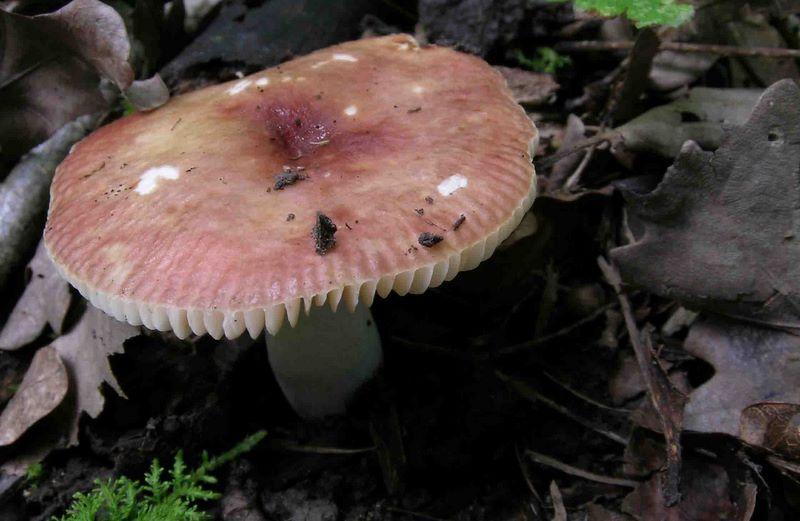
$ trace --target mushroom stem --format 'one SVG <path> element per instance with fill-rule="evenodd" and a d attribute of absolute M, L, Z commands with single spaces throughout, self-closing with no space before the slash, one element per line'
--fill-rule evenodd
<path fill-rule="evenodd" d="M 277 381 L 289 402 L 297 413 L 304 418 L 312 419 L 344 413 L 348 402 L 359 387 L 373 376 L 382 362 L 382 352 L 380 339 L 369 309 L 359 304 L 353 313 L 331 311 L 327 306 L 313 308 L 308 316 L 302 317 L 294 328 L 283 328 L 274 336 L 268 334 L 266 340 L 269 360 Z"/>

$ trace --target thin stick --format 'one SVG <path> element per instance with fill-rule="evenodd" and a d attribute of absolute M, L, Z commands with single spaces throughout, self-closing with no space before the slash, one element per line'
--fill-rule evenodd
<path fill-rule="evenodd" d="M 390 506 L 386 508 L 388 511 L 407 515 L 431 521 L 450 521 L 445 519 L 432 516 L 427 514 L 401 508 L 397 507 Z"/>
<path fill-rule="evenodd" d="M 587 167 L 592 159 L 597 148 L 597 143 L 589 147 L 586 151 L 578 166 L 577 166 L 575 170 L 565 183 L 563 189 L 568 192 L 571 192 L 577 186 L 584 171 Z"/>
<path fill-rule="evenodd" d="M 688 53 L 701 53 L 714 54 L 722 56 L 781 58 L 800 58 L 800 50 L 793 49 L 766 47 L 743 47 L 723 45 L 680 42 L 660 42 L 659 51 L 670 51 Z M 600 51 L 622 51 L 629 50 L 634 46 L 634 41 L 583 41 L 561 42 L 555 46 L 556 51 L 569 52 Z"/>
<path fill-rule="evenodd" d="M 535 462 L 561 471 L 567 474 L 591 481 L 610 485 L 630 488 L 634 488 L 639 485 L 639 482 L 627 479 L 600 475 L 562 462 L 549 456 L 530 450 L 526 450 L 525 455 Z"/>
<path fill-rule="evenodd" d="M 528 349 L 536 347 L 568 334 L 576 329 L 592 322 L 606 313 L 606 311 L 613 307 L 613 304 L 606 304 L 575 322 L 564 327 L 552 333 L 527 341 L 502 347 L 491 352 L 489 357 L 493 359 L 499 357 L 515 354 Z"/>
<path fill-rule="evenodd" d="M 270 448 L 292 452 L 308 453 L 324 455 L 349 455 L 358 454 L 375 451 L 375 447 L 353 448 L 353 449 L 348 448 L 328 447 L 324 446 L 304 445 L 299 444 L 293 441 L 285 440 L 272 440 L 269 444 Z"/>
<path fill-rule="evenodd" d="M 640 331 L 637 326 L 631 304 L 623 289 L 620 273 L 615 266 L 602 257 L 598 257 L 598 264 L 607 282 L 614 290 L 617 295 L 623 315 L 631 344 L 642 376 L 646 384 L 650 401 L 659 417 L 667 449 L 666 458 L 667 462 L 666 475 L 662 491 L 666 506 L 676 505 L 680 500 L 680 474 L 682 463 L 682 456 L 680 434 L 685 399 L 672 385 L 655 355 L 649 330 Z"/>
<path fill-rule="evenodd" d="M 602 403 L 589 397 L 582 393 L 576 390 L 555 378 L 555 377 L 546 371 L 542 371 L 542 375 L 544 376 L 563 389 L 574 396 L 598 408 L 612 412 L 624 414 L 631 414 L 633 411 L 629 409 L 613 407 Z"/>
<path fill-rule="evenodd" d="M 550 492 L 551 500 L 554 511 L 553 521 L 567 521 L 567 512 L 564 504 L 562 495 L 554 479 L 550 484 L 549 490 Z"/>
<path fill-rule="evenodd" d="M 496 377 L 508 385 L 526 399 L 534 403 L 538 402 L 571 419 L 583 426 L 601 435 L 610 440 L 623 446 L 627 446 L 628 440 L 622 436 L 614 432 L 603 429 L 582 417 L 574 413 L 565 407 L 542 395 L 523 382 L 513 379 L 504 373 L 495 370 Z"/>

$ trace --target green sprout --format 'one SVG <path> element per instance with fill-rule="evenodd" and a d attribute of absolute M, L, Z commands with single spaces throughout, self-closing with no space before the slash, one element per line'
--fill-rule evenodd
<path fill-rule="evenodd" d="M 551 48 L 547 47 L 541 47 L 536 49 L 537 56 L 533 58 L 528 57 L 519 49 L 514 49 L 514 57 L 517 61 L 519 65 L 533 71 L 554 74 L 567 65 L 571 64 L 571 58 L 559 54 Z"/>
<path fill-rule="evenodd" d="M 44 466 L 40 463 L 33 463 L 27 467 L 26 472 L 26 482 L 30 487 L 35 488 L 39 485 L 44 477 Z"/>

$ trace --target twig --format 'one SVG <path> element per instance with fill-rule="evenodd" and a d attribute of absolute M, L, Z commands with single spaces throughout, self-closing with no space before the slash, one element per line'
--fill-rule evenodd
<path fill-rule="evenodd" d="M 565 336 L 574 330 L 592 322 L 604 314 L 609 309 L 614 305 L 608 304 L 599 308 L 575 322 L 564 327 L 552 333 L 530 340 L 516 344 L 509 345 L 495 350 L 488 355 L 492 359 L 515 354 L 550 342 L 555 339 Z"/>
<path fill-rule="evenodd" d="M 723 45 L 680 42 L 660 42 L 659 51 L 670 51 L 688 53 L 701 53 L 714 54 L 722 56 L 781 58 L 800 58 L 800 50 L 793 49 L 766 47 L 742 47 Z M 609 51 L 622 51 L 629 50 L 634 46 L 634 41 L 582 41 L 562 42 L 555 45 L 555 49 L 560 52 Z"/>
<path fill-rule="evenodd" d="M 495 370 L 496 377 L 508 385 L 526 399 L 534 403 L 538 402 L 569 418 L 583 426 L 591 430 L 620 445 L 627 446 L 628 442 L 624 437 L 616 433 L 601 428 L 563 406 L 542 395 L 523 382 L 513 379 L 504 373 Z"/>
<path fill-rule="evenodd" d="M 367 447 L 350 449 L 346 448 L 306 445 L 299 444 L 293 441 L 285 440 L 272 440 L 269 444 L 270 448 L 294 452 L 307 453 L 325 455 L 349 455 L 358 454 L 375 451 L 375 447 Z"/>
<path fill-rule="evenodd" d="M 542 371 L 543 376 L 544 376 L 569 393 L 581 400 L 598 408 L 612 412 L 624 414 L 630 414 L 632 411 L 628 409 L 613 407 L 602 403 L 589 397 L 558 380 L 552 375 L 546 371 Z"/>
<path fill-rule="evenodd" d="M 535 165 L 538 171 L 551 167 L 558 161 L 563 158 L 589 147 L 595 147 L 605 142 L 612 142 L 621 139 L 621 135 L 618 131 L 611 129 L 587 138 L 580 142 L 568 148 L 559 150 L 553 154 L 540 159 L 535 160 Z"/>
<path fill-rule="evenodd" d="M 431 521 L 450 521 L 445 519 L 436 517 L 423 513 L 413 511 L 397 507 L 390 506 L 386 508 L 388 511 L 407 515 Z"/>
<path fill-rule="evenodd" d="M 601 475 L 564 463 L 552 457 L 530 450 L 526 450 L 525 455 L 536 463 L 560 470 L 566 474 L 599 483 L 630 488 L 634 488 L 639 485 L 638 481 Z"/>
<path fill-rule="evenodd" d="M 592 159 L 597 148 L 597 144 L 593 144 L 588 149 L 573 173 L 570 176 L 565 183 L 563 189 L 568 192 L 571 192 L 574 187 L 578 184 L 583 173 Z"/>
<path fill-rule="evenodd" d="M 531 503 L 530 507 L 535 515 L 539 518 L 541 517 L 540 511 L 544 512 L 544 504 L 533 483 L 526 465 L 524 464 L 523 459 L 518 446 L 515 446 L 515 454 L 519 467 L 527 486 L 536 502 L 536 505 Z"/>
<path fill-rule="evenodd" d="M 612 286 L 617 295 L 634 352 L 639 366 L 640 372 L 647 386 L 651 402 L 659 417 L 666 443 L 667 451 L 666 481 L 662 490 L 666 506 L 671 506 L 679 503 L 681 495 L 679 490 L 682 459 L 680 436 L 685 398 L 672 385 L 654 353 L 651 336 L 648 330 L 639 331 L 630 302 L 622 289 L 621 277 L 616 267 L 599 257 L 598 264 L 608 284 Z"/>
<path fill-rule="evenodd" d="M 562 495 L 554 479 L 550 484 L 549 488 L 554 514 L 552 521 L 567 521 L 567 514 Z"/>

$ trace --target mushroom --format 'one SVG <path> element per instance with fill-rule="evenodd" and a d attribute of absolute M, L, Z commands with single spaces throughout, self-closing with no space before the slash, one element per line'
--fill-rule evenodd
<path fill-rule="evenodd" d="M 100 128 L 77 145 L 55 172 L 44 242 L 61 274 L 93 304 L 118 319 L 184 337 L 190 334 L 235 338 L 246 331 L 255 338 L 266 328 L 269 358 L 278 381 L 292 405 L 303 417 L 318 417 L 341 412 L 359 384 L 372 376 L 381 362 L 380 342 L 368 309 L 376 295 L 421 293 L 479 265 L 518 224 L 536 196 L 532 158 L 538 132 L 509 92 L 501 76 L 480 59 L 439 46 L 420 47 L 410 35 L 395 35 L 340 44 L 234 81 L 175 97 L 157 110 L 130 115 Z M 349 313 L 337 311 L 342 302 Z M 282 327 L 285 318 L 293 329 Z"/>

